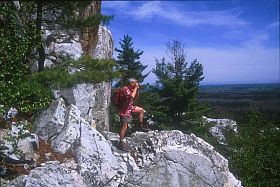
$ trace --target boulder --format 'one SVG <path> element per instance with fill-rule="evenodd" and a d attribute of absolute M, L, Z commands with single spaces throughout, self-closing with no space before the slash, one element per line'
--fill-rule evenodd
<path fill-rule="evenodd" d="M 137 132 L 130 137 L 126 138 L 126 142 L 132 149 L 131 154 L 120 151 L 116 149 L 112 146 L 113 152 L 122 168 L 126 174 L 121 182 L 120 186 L 165 186 L 167 187 L 180 186 L 184 187 L 189 186 L 195 187 L 210 186 L 220 187 L 218 186 L 241 186 L 241 182 L 236 179 L 230 172 L 228 166 L 228 162 L 224 157 L 214 150 L 212 146 L 200 138 L 197 137 L 193 134 L 187 135 L 175 130 L 173 131 L 152 131 L 147 133 Z M 112 145 L 116 142 L 117 137 L 111 133 L 104 132 L 105 136 L 112 141 Z"/>
<path fill-rule="evenodd" d="M 30 161 L 33 159 L 34 155 L 34 150 L 37 150 L 39 147 L 39 140 L 37 135 L 33 133 L 30 133 L 29 130 L 25 129 L 26 123 L 28 122 L 23 121 L 16 124 L 14 121 L 11 126 L 11 130 L 0 129 L 0 154 L 1 156 L 5 156 L 9 162 L 17 164 L 18 163 L 25 163 L 26 160 Z"/>
<path fill-rule="evenodd" d="M 23 155 L 25 160 L 33 160 L 35 152 L 33 151 L 39 149 L 39 139 L 37 135 L 35 134 L 30 134 L 28 137 L 22 138 L 18 140 L 17 145 L 18 149 L 20 150 Z"/>
<path fill-rule="evenodd" d="M 34 169 L 30 171 L 30 174 L 21 176 L 11 181 L 4 185 L 2 186 L 17 187 L 36 187 L 40 186 L 49 187 L 86 187 L 86 185 L 83 181 L 81 177 L 76 170 L 74 162 L 60 164 L 58 161 L 49 161 L 41 166 Z"/>
<path fill-rule="evenodd" d="M 80 116 L 80 112 L 75 105 L 71 105 L 67 107 L 65 115 L 64 124 L 64 125 L 60 132 L 51 141 L 51 147 L 57 152 L 63 154 L 74 149 L 74 145 L 79 141 L 80 137 L 80 129 L 82 124 L 83 126 Z"/>
<path fill-rule="evenodd" d="M 51 139 L 57 135 L 62 129 L 64 125 L 66 106 L 64 100 L 61 98 L 57 98 L 59 99 L 54 100 L 51 104 L 47 109 L 43 111 L 36 117 L 34 125 L 35 132 L 41 139 L 46 140 Z"/>
<path fill-rule="evenodd" d="M 60 132 L 51 142 L 51 147 L 57 152 L 63 154 L 67 152 L 72 152 L 77 161 L 79 168 L 79 172 L 86 184 L 91 185 L 95 185 L 99 186 L 106 184 L 113 184 L 119 177 L 119 172 L 120 168 L 117 160 L 111 152 L 111 148 L 106 140 L 101 133 L 100 133 L 82 117 L 81 118 L 81 113 L 77 107 L 73 105 L 71 105 L 66 108 L 65 123 L 63 128 Z"/>
<path fill-rule="evenodd" d="M 81 132 L 80 145 L 76 148 L 75 152 L 78 164 L 80 168 L 80 173 L 86 183 L 90 186 L 118 186 L 120 179 L 122 173 L 123 173 L 116 158 L 112 153 L 111 148 L 106 140 L 101 133 L 99 133 L 96 129 L 89 125 L 90 124 L 84 123 L 86 124 L 81 126 Z"/>

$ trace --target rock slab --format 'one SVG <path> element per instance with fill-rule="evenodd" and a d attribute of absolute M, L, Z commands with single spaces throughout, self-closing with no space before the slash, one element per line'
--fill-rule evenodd
<path fill-rule="evenodd" d="M 211 186 L 215 187 L 230 186 L 237 187 L 241 186 L 241 182 L 234 177 L 230 172 L 228 166 L 228 162 L 224 157 L 213 149 L 215 148 L 200 138 L 197 137 L 193 134 L 188 135 L 176 130 L 172 131 L 160 131 L 162 132 L 152 131 L 147 133 L 137 132 L 130 137 L 126 138 L 126 143 L 133 149 L 132 154 L 122 152 L 116 149 L 113 145 L 116 141 L 118 139 L 116 134 L 104 132 L 105 137 L 110 140 L 114 154 L 117 158 L 122 168 L 126 173 L 119 186 L 132 186 L 161 187 L 159 186 L 171 187 L 175 186 L 182 187 L 196 187 Z"/>

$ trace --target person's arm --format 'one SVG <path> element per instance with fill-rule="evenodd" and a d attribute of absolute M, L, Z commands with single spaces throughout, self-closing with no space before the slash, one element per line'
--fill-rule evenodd
<path fill-rule="evenodd" d="M 131 94 L 131 97 L 134 99 L 137 93 L 137 91 L 139 88 L 139 86 L 137 82 L 136 85 Z"/>
<path fill-rule="evenodd" d="M 137 93 L 138 87 L 134 88 L 134 89 L 131 94 L 131 97 L 134 99 Z"/>

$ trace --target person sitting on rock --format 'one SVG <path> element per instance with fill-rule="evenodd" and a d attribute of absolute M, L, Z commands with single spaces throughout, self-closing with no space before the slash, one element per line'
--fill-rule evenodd
<path fill-rule="evenodd" d="M 138 113 L 139 115 L 139 126 L 137 130 L 142 131 L 147 133 L 148 129 L 143 127 L 143 123 L 144 109 L 138 106 L 133 106 L 133 102 L 139 92 L 139 84 L 136 79 L 132 78 L 128 79 L 129 85 L 125 86 L 121 88 L 124 97 L 126 101 L 122 108 L 118 108 L 118 111 L 122 125 L 122 126 L 119 133 L 120 139 L 119 143 L 117 147 L 122 150 L 129 150 L 129 148 L 123 141 L 126 132 L 128 127 L 128 124 L 131 123 L 132 119 L 132 113 Z"/>

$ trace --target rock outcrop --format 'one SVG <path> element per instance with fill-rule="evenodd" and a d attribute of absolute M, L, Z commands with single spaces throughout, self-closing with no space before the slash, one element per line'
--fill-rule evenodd
<path fill-rule="evenodd" d="M 29 175 L 23 176 L 21 176 L 12 181 L 5 185 L 12 187 L 24 187 L 22 186 L 31 187 L 47 186 L 58 187 L 81 187 L 86 186 L 84 182 L 81 177 L 76 170 L 77 166 L 73 160 L 72 160 L 67 163 L 63 163 L 61 164 L 57 161 L 51 161 L 44 164 L 43 163 L 41 167 L 38 167 L 31 171 Z"/>
<path fill-rule="evenodd" d="M 53 151 L 60 154 L 71 154 L 75 160 L 68 158 L 61 163 L 48 161 L 40 166 L 30 171 L 30 174 L 19 177 L 9 182 L 6 186 L 59 186 L 99 186 L 143 186 L 150 187 L 165 186 L 198 187 L 209 186 L 218 187 L 220 186 L 237 187 L 241 186 L 241 182 L 236 179 L 229 170 L 228 165 L 228 161 L 221 155 L 209 144 L 202 139 L 197 137 L 193 134 L 184 134 L 179 131 L 151 131 L 147 133 L 139 132 L 134 133 L 129 137 L 125 138 L 126 143 L 131 147 L 131 152 L 126 152 L 120 151 L 115 147 L 118 142 L 119 138 L 118 134 L 107 131 L 99 131 L 91 124 L 86 119 L 79 107 L 72 104 L 66 106 L 63 99 L 59 97 L 46 110 L 42 112 L 41 117 L 35 123 L 35 131 L 41 139 L 47 140 Z M 233 121 L 222 119 L 222 120 L 206 118 L 208 122 L 217 124 L 211 128 L 221 128 L 223 131 L 225 124 L 231 124 L 232 130 L 236 130 Z M 31 144 L 27 140 L 22 142 L 25 148 L 23 152 L 25 156 L 32 155 Z M 20 131 L 16 128 L 12 128 L 14 135 Z"/>
<path fill-rule="evenodd" d="M 68 89 L 61 90 L 58 94 L 63 97 L 66 98 L 69 103 L 77 106 L 81 112 L 81 114 L 88 122 L 92 123 L 93 119 L 97 125 L 97 129 L 102 130 L 109 130 L 109 118 L 108 114 L 110 104 L 111 88 L 111 83 L 107 82 L 101 82 L 103 83 L 95 84 L 87 84 L 85 83 L 76 85 L 75 87 Z"/>
<path fill-rule="evenodd" d="M 65 108 L 65 106 L 62 97 L 53 102 L 47 110 L 43 112 L 45 117 L 37 121 L 39 125 L 36 125 L 35 131 L 38 132 L 39 136 L 43 138 L 48 137 L 48 141 L 52 149 L 56 152 L 62 154 L 69 153 L 73 154 L 79 168 L 78 172 L 87 186 L 95 185 L 97 186 L 101 186 L 105 184 L 114 183 L 113 177 L 119 176 L 118 172 L 123 173 L 116 158 L 113 154 L 109 145 L 103 135 L 96 130 L 95 126 L 87 122 L 87 121 L 82 115 L 82 113 L 77 106 L 71 104 Z M 57 120 L 57 116 L 61 116 L 60 120 Z M 59 128 L 55 128 L 56 124 Z"/>
<path fill-rule="evenodd" d="M 65 119 L 64 120 L 65 115 L 66 107 L 64 100 L 61 98 L 56 99 L 58 100 L 54 100 L 48 108 L 40 113 L 39 117 L 36 118 L 34 125 L 35 132 L 39 135 L 42 140 L 46 140 L 51 139 L 60 132 L 64 125 Z"/>
<path fill-rule="evenodd" d="M 3 161 L 7 164 L 20 164 L 31 163 L 34 157 L 36 156 L 34 150 L 37 150 L 39 147 L 39 140 L 37 134 L 32 133 L 28 130 L 26 128 L 28 122 L 26 121 L 22 121 L 22 122 L 17 124 L 13 121 L 11 125 L 11 130 L 4 129 L 0 129 L 0 155 L 1 161 Z M 1 163 L 0 171 L 4 168 Z"/>
<path fill-rule="evenodd" d="M 230 172 L 228 166 L 228 162 L 224 157 L 214 150 L 214 147 L 192 134 L 188 135 L 176 130 L 170 131 L 151 131 L 147 133 L 137 132 L 133 134 L 125 139 L 126 143 L 133 149 L 129 152 L 125 152 L 118 150 L 115 146 L 119 139 L 118 134 L 106 131 L 100 133 L 80 116 L 80 111 L 73 105 L 69 105 L 66 110 L 65 124 L 63 128 L 53 141 L 53 145 L 56 151 L 63 153 L 70 151 L 74 154 L 75 162 L 72 158 L 64 163 L 54 162 L 48 162 L 32 170 L 28 175 L 19 177 L 9 182 L 6 186 L 24 186 L 28 187 L 43 186 L 109 186 L 113 187 L 122 186 L 139 186 L 154 187 L 167 186 L 195 187 L 212 186 L 218 187 L 220 186 L 237 187 L 241 186 L 241 182 L 236 179 Z"/>
<path fill-rule="evenodd" d="M 111 59 L 113 54 L 113 40 L 111 32 L 105 27 L 101 25 L 93 27 L 85 27 L 78 31 L 72 30 L 48 30 L 48 25 L 43 26 L 45 30 L 44 34 L 45 40 L 45 55 L 46 53 L 45 67 L 49 67 L 61 62 L 66 57 L 77 59 L 83 55 L 87 55 L 97 59 Z M 99 130 L 109 130 L 109 121 L 108 110 L 110 102 L 111 86 L 111 82 L 103 82 L 99 84 L 78 84 L 72 88 L 59 90 L 55 90 L 55 98 L 62 97 L 68 101 L 65 103 L 76 105 L 81 112 L 81 115 L 90 123 L 94 122 Z M 86 7 L 79 10 L 79 16 L 84 17 L 99 14 L 101 10 L 101 1 L 91 1 L 93 2 Z M 37 62 L 31 68 L 34 72 L 38 67 Z"/>
<path fill-rule="evenodd" d="M 230 172 L 228 166 L 228 161 L 221 155 L 215 151 L 213 146 L 192 134 L 188 135 L 176 130 L 172 131 L 152 131 L 147 133 L 137 132 L 130 137 L 126 138 L 127 144 L 134 149 L 131 153 L 124 153 L 116 149 L 113 145 L 118 139 L 118 135 L 108 132 L 104 133 L 112 147 L 114 155 L 118 158 L 120 165 L 125 172 L 124 180 L 121 182 L 121 186 L 180 186 L 184 187 L 189 186 L 196 186 L 200 187 L 205 186 L 241 186 L 240 181 L 236 180 Z"/>
<path fill-rule="evenodd" d="M 95 127 L 86 121 L 78 107 L 74 105 L 70 105 L 65 108 L 63 101 L 60 97 L 58 100 L 53 103 L 47 111 L 52 109 L 55 112 L 46 112 L 46 122 L 39 121 L 42 125 L 36 125 L 36 132 L 44 132 L 43 137 L 49 137 L 50 144 L 53 150 L 61 154 L 71 153 L 75 159 L 68 159 L 62 163 L 56 162 L 48 162 L 32 170 L 28 175 L 19 177 L 7 184 L 6 186 L 56 186 L 59 184 L 63 186 L 138 186 L 156 187 L 164 186 L 169 187 L 178 186 L 185 187 L 190 186 L 194 187 L 211 186 L 216 187 L 228 186 L 237 187 L 241 186 L 241 182 L 236 179 L 229 170 L 228 165 L 228 161 L 221 155 L 208 143 L 192 134 L 188 135 L 176 130 L 170 131 L 151 131 L 147 133 L 139 132 L 134 133 L 129 137 L 125 138 L 126 143 L 131 147 L 131 152 L 125 152 L 118 150 L 115 146 L 119 139 L 118 134 L 106 131 L 98 132 Z M 57 123 L 61 123 L 64 120 L 63 127 L 55 132 L 48 130 Z M 64 116 L 64 119 L 58 120 L 54 120 L 58 116 Z"/>
<path fill-rule="evenodd" d="M 81 115 L 90 123 L 94 120 L 99 130 L 109 130 L 109 120 L 108 111 L 110 103 L 111 86 L 111 82 L 104 82 L 97 84 L 90 84 L 86 83 L 82 84 L 78 84 L 72 88 L 67 89 L 55 90 L 55 98 L 62 97 L 67 100 L 67 103 L 76 105 L 79 109 L 81 111 Z M 56 63 L 59 63 L 60 59 L 64 56 L 68 56 L 77 59 L 83 54 L 88 54 L 88 50 L 89 46 L 88 41 L 93 40 L 86 37 L 90 37 L 85 33 L 83 31 L 80 37 L 77 32 L 72 38 L 68 39 L 52 39 L 46 49 L 46 53 L 48 57 L 45 62 L 47 66 L 51 66 Z M 111 59 L 113 52 L 113 41 L 111 32 L 104 27 L 100 25 L 97 29 L 95 36 L 96 43 L 94 46 L 94 48 L 90 47 L 91 51 L 90 54 L 93 58 L 100 59 Z M 46 31 L 46 38 L 54 37 L 58 31 Z M 87 49 L 87 52 L 83 51 L 83 50 Z M 91 38 L 94 36 L 90 35 Z"/>
<path fill-rule="evenodd" d="M 223 145 L 227 145 L 227 141 L 224 135 L 225 132 L 228 131 L 232 131 L 235 133 L 239 132 L 238 131 L 237 129 L 238 127 L 236 121 L 229 119 L 215 119 L 211 118 L 203 117 L 206 122 L 214 124 L 213 125 L 213 126 L 209 128 L 209 133 L 210 131 L 211 135 L 215 137 L 219 143 L 219 144 Z"/>

